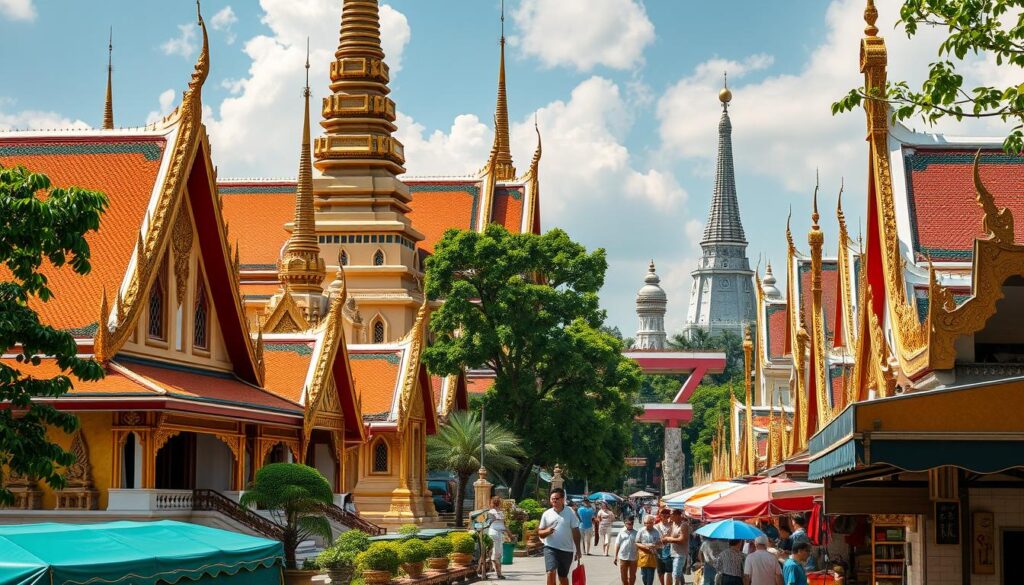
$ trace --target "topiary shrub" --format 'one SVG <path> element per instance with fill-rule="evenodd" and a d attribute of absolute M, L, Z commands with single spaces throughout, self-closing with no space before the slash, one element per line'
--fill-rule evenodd
<path fill-rule="evenodd" d="M 400 564 L 400 559 L 398 550 L 394 543 L 386 542 L 374 542 L 367 550 L 360 553 L 357 558 L 357 564 L 362 570 L 383 571 L 387 571 L 393 575 L 396 574 Z"/>
<path fill-rule="evenodd" d="M 458 532 L 451 535 L 451 541 L 453 549 L 453 552 L 472 555 L 476 547 L 476 540 L 473 535 L 467 532 Z"/>
<path fill-rule="evenodd" d="M 403 524 L 398 530 L 398 534 L 406 538 L 412 537 L 418 534 L 420 530 L 419 526 L 412 524 Z"/>
<path fill-rule="evenodd" d="M 430 558 L 447 558 L 454 550 L 452 542 L 450 538 L 445 536 L 438 536 L 431 539 L 426 543 L 429 552 Z"/>
<path fill-rule="evenodd" d="M 525 521 L 524 526 L 525 530 L 532 531 L 536 531 L 539 527 L 540 520 L 530 520 L 526 522 Z"/>
<path fill-rule="evenodd" d="M 331 570 L 350 569 L 355 567 L 356 563 L 356 558 L 359 552 L 350 550 L 345 550 L 336 546 L 332 546 L 319 554 L 316 558 L 316 560 L 320 568 Z"/>
<path fill-rule="evenodd" d="M 425 543 L 421 540 L 412 538 L 403 542 L 400 548 L 399 555 L 401 563 L 420 563 L 425 561 L 430 555 L 430 551 Z"/>
<path fill-rule="evenodd" d="M 359 530 L 347 530 L 339 536 L 334 545 L 335 547 L 345 551 L 360 552 L 367 550 L 371 544 L 370 537 L 367 533 Z"/>
<path fill-rule="evenodd" d="M 284 548 L 286 568 L 297 569 L 295 552 L 300 542 L 312 536 L 319 536 L 329 543 L 332 539 L 332 531 L 329 523 L 322 513 L 323 506 L 333 504 L 333 494 L 330 484 L 317 469 L 302 464 L 286 463 L 273 463 L 260 468 L 240 499 L 240 503 L 245 507 L 257 506 L 268 511 L 273 519 L 282 529 L 281 541 Z"/>

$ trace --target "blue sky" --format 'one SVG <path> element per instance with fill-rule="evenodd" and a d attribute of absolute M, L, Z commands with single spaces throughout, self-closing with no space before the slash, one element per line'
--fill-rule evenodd
<path fill-rule="evenodd" d="M 786 211 L 793 205 L 795 241 L 806 242 L 815 169 L 820 169 L 826 252 L 835 252 L 834 204 L 841 176 L 846 179 L 845 212 L 853 231 L 863 215 L 866 159 L 862 113 L 831 117 L 829 103 L 859 83 L 858 62 L 862 0 L 813 0 L 703 2 L 671 0 L 507 0 L 507 61 L 513 154 L 522 172 L 533 151 L 532 119 L 536 112 L 545 143 L 542 171 L 543 228 L 562 227 L 588 246 L 606 248 L 611 265 L 602 298 L 611 323 L 630 336 L 636 327 L 632 301 L 651 257 L 655 259 L 670 299 L 668 322 L 673 333 L 684 323 L 688 286 L 711 193 L 722 71 L 730 72 L 737 184 L 752 265 L 763 255 L 782 264 Z M 181 99 L 197 51 L 193 2 L 0 0 L 0 34 L 5 40 L 5 83 L 0 89 L 0 129 L 98 125 L 102 116 L 108 28 L 114 27 L 115 122 L 119 125 L 140 125 L 164 113 Z M 211 30 L 212 73 L 202 93 L 219 176 L 294 176 L 300 127 L 302 68 L 307 34 L 313 47 L 312 85 L 316 96 L 327 93 L 327 65 L 337 41 L 340 0 L 206 0 L 202 10 Z M 410 175 L 470 174 L 482 166 L 491 142 L 499 32 L 499 0 L 388 0 L 382 10 L 383 29 Z M 890 46 L 890 76 L 917 80 L 934 55 L 934 36 L 910 42 L 891 25 L 899 3 L 882 0 L 880 24 Z M 985 81 L 1003 73 L 980 61 L 972 72 Z"/>

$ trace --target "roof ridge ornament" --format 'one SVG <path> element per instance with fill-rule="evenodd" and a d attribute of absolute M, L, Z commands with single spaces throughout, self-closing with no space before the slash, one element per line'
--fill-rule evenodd
<path fill-rule="evenodd" d="M 104 113 L 102 127 L 105 130 L 113 130 L 114 128 L 112 98 L 112 25 L 110 28 L 108 43 L 108 69 Z"/>
<path fill-rule="evenodd" d="M 867 37 L 876 37 L 879 30 L 876 25 L 878 15 L 878 11 L 874 4 L 874 0 L 867 0 L 863 15 L 867 26 L 865 27 L 864 32 Z"/>
<path fill-rule="evenodd" d="M 979 148 L 974 159 L 973 168 L 973 179 L 976 192 L 976 200 L 984 212 L 983 221 L 983 226 L 989 239 L 999 243 L 1014 244 L 1014 220 L 1011 210 L 1005 207 L 1000 208 L 996 206 L 995 198 L 986 188 L 980 179 L 979 165 L 981 153 L 981 149 Z"/>

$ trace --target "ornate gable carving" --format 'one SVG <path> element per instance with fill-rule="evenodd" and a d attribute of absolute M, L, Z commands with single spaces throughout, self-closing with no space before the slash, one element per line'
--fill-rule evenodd
<path fill-rule="evenodd" d="M 264 327 L 266 331 L 273 333 L 292 333 L 310 330 L 310 325 L 306 320 L 302 312 L 289 291 L 285 290 L 281 295 L 276 305 L 267 317 Z"/>

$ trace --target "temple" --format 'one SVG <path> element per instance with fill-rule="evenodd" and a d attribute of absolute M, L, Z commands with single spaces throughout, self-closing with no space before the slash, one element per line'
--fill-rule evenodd
<path fill-rule="evenodd" d="M 718 153 L 713 197 L 701 244 L 702 255 L 697 268 L 692 273 L 693 280 L 684 334 L 692 339 L 698 329 L 710 335 L 717 335 L 726 331 L 741 335 L 746 325 L 754 322 L 755 316 L 754 294 L 752 281 L 753 273 L 746 255 L 747 243 L 742 225 L 735 183 L 731 135 L 732 129 L 728 111 L 733 92 L 724 86 L 719 95 L 722 106 L 722 114 L 719 124 Z"/>
<path fill-rule="evenodd" d="M 1012 580 L 1013 546 L 1024 496 L 1024 457 L 1017 441 L 1024 430 L 1019 412 L 1024 403 L 1024 336 L 1019 325 L 1024 319 L 1024 246 L 1013 218 L 1024 213 L 1024 157 L 1004 152 L 1001 137 L 961 137 L 912 131 L 892 121 L 887 102 L 866 98 L 868 173 L 864 234 L 853 237 L 847 230 L 842 191 L 827 197 L 814 185 L 805 248 L 794 237 L 791 223 L 803 214 L 795 213 L 787 224 L 786 286 L 780 289 L 770 264 L 757 282 L 757 332 L 745 343 L 748 386 L 745 404 L 734 404 L 733 437 L 720 432 L 709 480 L 757 474 L 822 481 L 824 513 L 868 524 L 866 548 L 832 552 L 853 559 L 858 581 L 908 584 L 997 583 Z M 867 95 L 884 93 L 888 51 L 875 23 L 879 14 L 871 0 L 867 1 L 860 63 Z M 821 228 L 820 213 L 827 199 L 834 206 L 839 232 L 829 235 Z M 829 257 L 822 252 L 828 240 L 837 255 Z"/>

